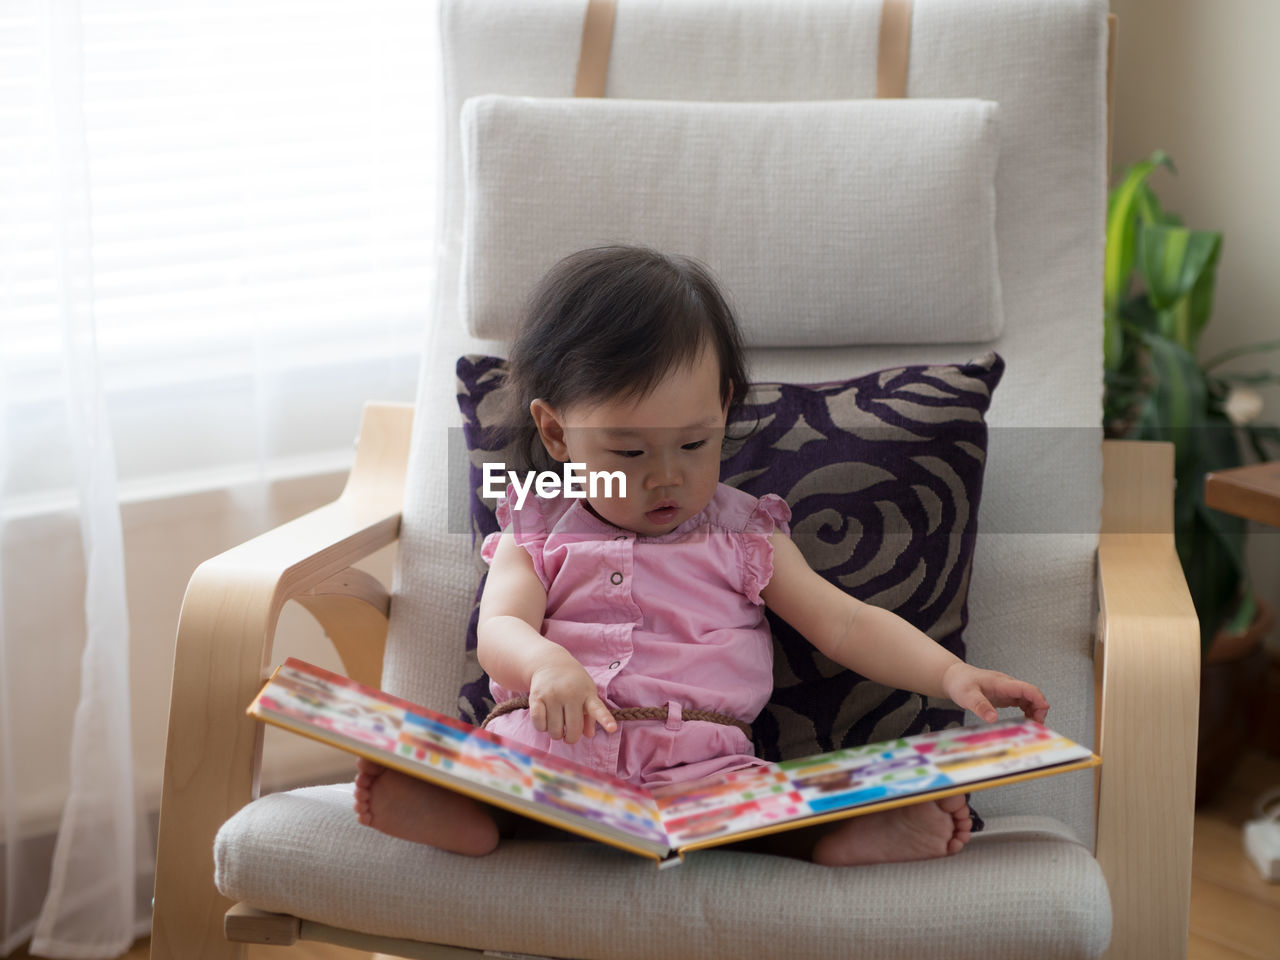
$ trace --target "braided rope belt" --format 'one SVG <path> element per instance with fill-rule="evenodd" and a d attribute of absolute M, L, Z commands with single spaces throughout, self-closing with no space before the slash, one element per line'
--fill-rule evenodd
<path fill-rule="evenodd" d="M 716 712 L 696 709 L 688 710 L 681 709 L 681 716 L 683 720 L 705 721 L 737 727 L 751 740 L 752 734 L 750 725 L 734 717 Z M 669 715 L 668 708 L 663 706 L 611 709 L 611 714 L 619 721 L 655 720 L 667 720 Z M 493 719 L 521 709 L 529 709 L 528 697 L 516 697 L 495 705 L 479 726 L 483 728 Z"/>

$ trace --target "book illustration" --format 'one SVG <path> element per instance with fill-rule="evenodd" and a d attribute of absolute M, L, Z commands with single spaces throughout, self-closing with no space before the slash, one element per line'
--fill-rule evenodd
<path fill-rule="evenodd" d="M 355 696 L 326 677 L 299 671 L 278 672 L 273 681 L 274 687 L 271 695 L 263 695 L 262 706 L 289 715 L 321 728 L 383 750 L 393 750 L 400 739 L 404 713 L 392 704 L 382 700 Z"/>
<path fill-rule="evenodd" d="M 658 842 L 665 842 L 667 838 L 665 833 L 655 821 L 652 806 L 639 803 L 633 798 L 611 792 L 607 787 L 595 782 L 584 782 L 575 776 L 559 773 L 535 763 L 535 799 L 556 809 L 598 821 L 603 824 Z"/>
<path fill-rule="evenodd" d="M 554 757 L 292 658 L 278 669 L 248 710 L 250 715 L 497 806 L 658 860 L 691 850 L 947 795 L 1097 765 L 1101 761 L 1087 749 L 1030 720 L 1008 720 L 972 727 L 945 729 L 879 743 L 725 772 L 699 780 L 644 789 L 577 763 Z"/>
<path fill-rule="evenodd" d="M 652 791 L 674 847 L 716 836 L 904 797 L 923 794 L 1080 758 L 1083 748 L 1033 722 L 1012 720 L 977 728 L 961 728 L 781 762 L 725 775 L 712 782 L 659 788 Z"/>

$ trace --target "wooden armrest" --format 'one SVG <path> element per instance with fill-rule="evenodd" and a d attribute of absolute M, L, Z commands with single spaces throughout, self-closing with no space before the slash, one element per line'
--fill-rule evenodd
<path fill-rule="evenodd" d="M 413 411 L 410 405 L 370 404 L 365 409 L 354 466 L 340 499 L 213 558 L 197 568 L 188 586 L 179 620 L 159 825 L 152 957 L 235 957 L 243 949 L 223 939 L 223 918 L 229 904 L 213 887 L 212 844 L 220 824 L 257 795 L 263 731 L 244 711 L 265 680 L 276 626 L 284 603 L 294 598 L 318 616 L 355 677 L 378 684 L 381 655 L 377 622 L 384 637 L 388 597 L 375 578 L 349 567 L 397 538 Z M 375 643 L 363 645 L 350 639 L 347 626 L 371 627 Z"/>
<path fill-rule="evenodd" d="M 1107 957 L 1186 957 L 1187 950 L 1199 688 L 1200 646 L 1198 622 L 1173 542 L 1173 447 L 1169 443 L 1109 442 L 1104 443 L 1104 506 L 1097 567 L 1100 613 L 1095 657 L 1101 672 L 1098 749 L 1104 763 L 1099 772 L 1096 854 L 1109 886 L 1113 909 L 1113 933 Z"/>

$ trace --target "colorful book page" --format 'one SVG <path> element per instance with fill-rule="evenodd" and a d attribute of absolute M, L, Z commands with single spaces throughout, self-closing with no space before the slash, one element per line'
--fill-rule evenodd
<path fill-rule="evenodd" d="M 1083 759 L 1092 755 L 1088 749 L 1030 720 L 1012 720 L 979 728 L 962 728 L 932 732 L 912 738 L 916 750 L 927 757 L 956 784 L 966 784 Z"/>
<path fill-rule="evenodd" d="M 528 799 L 533 796 L 532 762 L 530 756 L 495 743 L 490 743 L 426 716 L 406 712 L 400 737 L 395 750 L 396 756 L 427 766 L 450 772 L 470 782 L 480 784 L 513 796 Z"/>
<path fill-rule="evenodd" d="M 547 762 L 554 758 L 543 758 L 533 763 L 534 783 L 533 798 L 543 805 L 601 823 L 606 826 L 663 844 L 667 844 L 667 835 L 655 818 L 651 801 L 644 791 L 624 782 L 622 790 L 615 780 L 590 779 Z"/>
<path fill-rule="evenodd" d="M 754 830 L 780 823 L 1051 766 L 1090 757 L 1090 751 L 1029 720 L 1010 720 L 978 728 L 956 728 L 737 771 L 691 784 L 679 784 L 652 791 L 673 847 Z"/>
<path fill-rule="evenodd" d="M 396 758 L 403 764 L 425 768 L 494 791 L 531 807 L 567 814 L 664 846 L 667 840 L 646 790 L 574 763 L 525 749 L 489 733 L 292 658 L 278 669 L 258 700 L 260 709 L 345 738 Z"/>
<path fill-rule="evenodd" d="M 330 677 L 308 671 L 280 667 L 259 699 L 262 708 L 324 730 L 344 736 L 379 750 L 395 752 L 404 726 L 405 709 L 388 699 L 369 697 L 347 687 L 344 678 Z"/>

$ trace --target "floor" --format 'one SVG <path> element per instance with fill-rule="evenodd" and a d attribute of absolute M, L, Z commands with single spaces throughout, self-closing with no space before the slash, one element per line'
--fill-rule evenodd
<path fill-rule="evenodd" d="M 1256 750 L 1247 754 L 1218 798 L 1198 811 L 1195 821 L 1190 933 L 1188 960 L 1280 960 L 1280 884 L 1265 883 L 1243 851 L 1241 832 L 1243 823 L 1252 817 L 1254 802 L 1267 790 L 1280 787 L 1280 758 Z M 273 947 L 253 947 L 248 952 L 248 960 L 367 960 L 368 955 L 338 947 L 305 942 L 287 950 Z M 149 940 L 141 940 L 120 960 L 149 960 Z M 9 960 L 21 960 L 29 955 L 20 950 Z"/>
<path fill-rule="evenodd" d="M 1256 750 L 1247 755 L 1217 799 L 1197 812 L 1194 834 L 1189 960 L 1280 960 L 1280 885 L 1264 882 L 1242 848 L 1242 824 L 1255 816 L 1254 803 L 1265 791 L 1280 787 L 1280 758 Z"/>

